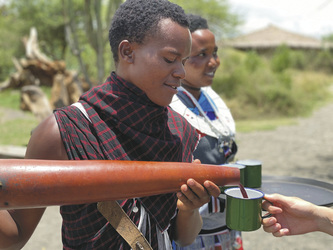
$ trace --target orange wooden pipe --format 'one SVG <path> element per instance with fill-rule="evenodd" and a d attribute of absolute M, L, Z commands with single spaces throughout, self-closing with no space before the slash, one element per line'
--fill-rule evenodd
<path fill-rule="evenodd" d="M 7 209 L 37 207 L 42 207 L 47 206 L 91 203 L 108 200 L 114 200 L 154 195 L 178 191 L 181 185 L 185 183 L 187 179 L 192 178 L 202 184 L 205 180 L 210 180 L 220 186 L 235 184 L 239 184 L 240 176 L 239 169 L 225 166 L 172 162 L 115 161 L 116 160 L 96 160 L 68 161 L 0 159 L 0 209 Z"/>

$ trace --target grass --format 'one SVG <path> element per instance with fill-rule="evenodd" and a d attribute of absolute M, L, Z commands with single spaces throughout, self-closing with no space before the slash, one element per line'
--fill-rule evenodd
<path fill-rule="evenodd" d="M 24 146 L 28 143 L 30 136 L 31 130 L 37 126 L 38 122 L 31 113 L 26 112 L 25 118 L 7 119 L 1 119 L 1 118 L 5 114 L 1 113 L 1 108 L 9 108 L 13 110 L 19 110 L 19 102 L 20 96 L 19 91 L 11 90 L 7 90 L 0 93 L 0 141 L 0 145 L 9 145 Z M 272 130 L 279 126 L 290 125 L 298 123 L 295 118 L 275 118 L 273 119 L 237 120 L 236 121 L 237 132 L 246 132 L 266 130 Z"/>
<path fill-rule="evenodd" d="M 31 130 L 35 128 L 38 124 L 38 122 L 32 113 L 26 112 L 23 118 L 16 115 L 13 117 L 3 118 L 8 115 L 5 115 L 4 110 L 9 109 L 16 113 L 19 109 L 20 101 L 20 90 L 6 90 L 0 92 L 0 145 L 5 145 L 26 146 L 30 138 Z"/>
<path fill-rule="evenodd" d="M 270 119 L 250 120 L 240 120 L 236 121 L 236 130 L 237 132 L 241 132 L 243 133 L 256 131 L 273 130 L 280 126 L 294 125 L 297 124 L 297 120 L 294 118 L 273 118 L 275 119 Z"/>
<path fill-rule="evenodd" d="M 19 110 L 20 100 L 20 91 L 15 89 L 9 89 L 1 91 L 0 92 L 0 107 L 4 108 L 8 108 L 12 109 Z"/>
<path fill-rule="evenodd" d="M 29 142 L 31 130 L 35 128 L 38 124 L 38 122 L 32 114 L 28 112 L 26 112 L 23 118 L 17 117 L 18 118 L 2 119 L 4 116 L 3 109 L 11 109 L 14 113 L 21 109 L 19 108 L 20 100 L 20 90 L 6 90 L 4 91 L 0 91 L 0 145 L 6 145 L 25 146 Z M 254 116 L 244 119 L 235 119 L 237 132 L 245 133 L 255 131 L 273 130 L 280 126 L 292 125 L 297 124 L 297 117 L 273 117 L 266 113 L 266 116 Z M 253 113 L 253 107 L 244 106 L 240 107 L 237 107 L 236 102 L 229 102 L 226 104 L 230 107 L 233 114 L 237 113 L 237 108 L 241 109 L 245 112 L 249 113 Z M 328 102 L 332 102 L 332 98 L 327 99 L 325 98 L 320 102 L 316 102 L 313 108 L 316 109 Z M 295 84 L 300 84 L 305 80 L 301 80 L 302 75 L 296 75 Z M 45 89 L 43 89 L 50 98 L 50 87 Z M 307 74 L 306 77 L 313 78 L 312 75 Z M 318 80 L 321 75 L 315 75 Z M 309 115 L 313 112 L 309 111 Z"/>
<path fill-rule="evenodd" d="M 31 132 L 38 124 L 37 120 L 35 119 L 33 115 L 31 115 L 31 117 L 20 119 L 20 118 L 3 122 L 1 120 L 0 123 L 0 145 L 9 145 L 22 146 L 26 146 L 30 138 L 30 134 Z"/>
<path fill-rule="evenodd" d="M 7 90 L 0 91 L 0 107 L 4 108 L 8 108 L 16 110 L 20 110 L 20 106 L 19 108 L 20 102 L 20 90 L 16 89 L 5 89 Z M 48 98 L 52 97 L 51 96 L 51 88 L 42 86 L 41 88 Z"/>

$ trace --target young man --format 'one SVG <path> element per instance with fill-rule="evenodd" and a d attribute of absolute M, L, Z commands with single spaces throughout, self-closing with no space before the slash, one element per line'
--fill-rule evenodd
<path fill-rule="evenodd" d="M 77 104 L 58 110 L 39 125 L 33 133 L 27 149 L 26 158 L 56 160 L 92 160 L 97 159 L 149 161 L 175 161 L 192 162 L 192 152 L 196 146 L 198 137 L 194 129 L 177 113 L 167 107 L 185 75 L 183 64 L 190 54 L 191 40 L 186 16 L 180 7 L 165 0 L 127 0 L 116 12 L 110 30 L 109 38 L 117 70 L 111 73 L 105 83 L 92 89 L 83 95 Z M 176 193 L 118 201 L 119 204 L 146 237 L 153 249 L 171 249 L 171 238 L 183 245 L 190 244 L 201 229 L 202 221 L 198 211 L 199 207 L 209 201 L 211 195 L 218 197 L 220 190 L 214 183 L 207 181 L 202 185 L 190 178 L 187 183 L 180 187 L 180 192 Z M 64 249 L 129 249 L 131 248 L 99 212 L 95 203 L 79 205 L 61 206 L 61 213 L 63 218 L 62 235 Z M 43 214 L 45 208 L 0 212 L 0 248 L 22 248 L 29 239 Z"/>

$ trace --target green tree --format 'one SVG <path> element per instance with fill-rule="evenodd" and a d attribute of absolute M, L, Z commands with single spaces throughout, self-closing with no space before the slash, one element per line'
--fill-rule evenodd
<path fill-rule="evenodd" d="M 6 19 L 6 23 L 12 24 L 15 23 L 15 39 L 21 43 L 22 36 L 27 36 L 31 27 L 37 27 L 39 44 L 43 52 L 53 59 L 63 59 L 68 58 L 67 51 L 71 51 L 78 60 L 78 65 L 88 81 L 88 75 L 95 71 L 99 82 L 103 80 L 105 76 L 105 61 L 111 60 L 111 56 L 105 59 L 105 46 L 107 46 L 108 36 L 108 30 L 112 16 L 123 0 L 109 0 L 105 1 L 99 0 L 87 0 L 83 1 L 77 0 L 56 0 L 52 1 L 42 0 L 32 0 L 28 1 L 22 0 L 8 0 L 8 4 L 4 6 L 6 13 L 12 17 Z M 92 55 L 91 50 L 93 51 L 93 56 L 85 56 L 89 58 L 85 63 L 83 53 Z M 22 21 L 22 25 L 18 26 L 16 20 Z M 95 62 L 95 70 L 90 66 Z M 4 28 L 11 32 L 5 23 Z M 4 35 L 0 35 L 1 40 L 5 39 Z M 0 22 L 5 20 L 2 14 Z M 0 55 L 3 51 L 7 55 L 7 52 L 0 50 Z M 89 67 L 90 73 L 86 72 Z"/>
<path fill-rule="evenodd" d="M 9 6 L 11 14 L 16 16 L 16 18 L 20 20 L 24 20 L 24 24 L 19 32 L 19 35 L 26 36 L 29 32 L 31 27 L 36 27 L 38 32 L 38 36 L 40 43 L 40 45 L 44 53 L 55 59 L 63 59 L 66 51 L 67 44 L 64 30 L 65 26 L 63 18 L 63 9 L 60 1 L 32 0 L 28 1 L 22 0 L 11 0 Z"/>
<path fill-rule="evenodd" d="M 261 58 L 260 57 L 256 52 L 257 51 L 250 51 L 246 54 L 246 58 L 244 62 L 246 69 L 253 72 L 255 71 L 262 66 L 263 63 Z"/>
<path fill-rule="evenodd" d="M 6 6 L 6 10 L 0 17 L 0 27 L 3 28 L 0 36 L 0 40 L 4 43 L 0 51 L 0 55 L 5 54 L 2 58 L 10 58 L 10 53 L 2 48 L 10 47 L 15 48 L 16 56 L 21 52 L 20 58 L 23 54 L 22 37 L 28 35 L 31 27 L 37 27 L 39 44 L 43 53 L 55 60 L 62 59 L 66 59 L 66 64 L 80 69 L 89 83 L 89 77 L 95 76 L 100 83 L 104 78 L 106 65 L 112 66 L 112 56 L 106 56 L 110 54 L 104 52 L 109 49 L 108 40 L 108 31 L 112 17 L 115 11 L 124 0 L 55 0 L 51 1 L 45 0 L 8 0 Z M 174 0 L 174 2 L 182 6 L 189 13 L 194 13 L 199 14 L 208 19 L 210 27 L 218 37 L 225 36 L 233 32 L 236 26 L 239 22 L 239 18 L 234 14 L 232 14 L 225 0 L 198 0 L 194 1 L 182 0 Z M 15 43 L 11 43 L 4 34 L 8 34 L 12 36 Z M 8 72 L 8 65 L 12 63 L 7 59 L 7 67 L 5 71 Z M 2 71 L 3 63 L 0 62 L 0 75 Z M 74 56 L 78 60 L 73 60 Z"/>
<path fill-rule="evenodd" d="M 273 71 L 276 72 L 282 72 L 291 66 L 292 62 L 291 53 L 290 49 L 285 45 L 280 45 L 276 50 L 272 58 L 271 65 Z"/>
<path fill-rule="evenodd" d="M 108 30 L 110 25 L 111 19 L 115 11 L 123 1 L 121 0 L 108 0 L 104 7 L 101 0 L 85 0 L 84 8 L 85 14 L 85 25 L 86 35 L 91 46 L 95 52 L 96 56 L 96 65 L 98 73 L 98 81 L 101 82 L 105 76 L 105 62 L 104 55 L 105 47 L 107 43 L 108 39 Z"/>
<path fill-rule="evenodd" d="M 22 20 L 18 20 L 9 10 L 8 6 L 4 5 L 0 7 L 0 30 L 1 28 L 0 37 L 0 81 L 5 80 L 13 70 L 13 66 L 12 57 L 16 57 L 23 53 L 24 53 L 24 49 L 22 45 L 21 38 L 22 38 L 19 34 L 21 28 L 24 24 Z"/>
<path fill-rule="evenodd" d="M 332 34 L 328 34 L 322 37 L 323 42 L 324 41 L 333 43 L 333 32 Z"/>
<path fill-rule="evenodd" d="M 237 26 L 242 23 L 241 17 L 232 12 L 226 0 L 170 0 L 173 2 L 183 7 L 187 14 L 188 13 L 197 14 L 202 16 L 207 19 L 209 26 L 212 30 L 216 36 L 218 40 L 222 38 L 231 36 L 235 34 Z"/>

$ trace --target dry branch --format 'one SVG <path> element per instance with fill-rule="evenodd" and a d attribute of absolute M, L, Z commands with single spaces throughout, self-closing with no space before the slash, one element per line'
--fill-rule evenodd
<path fill-rule="evenodd" d="M 66 69 L 66 63 L 62 60 L 54 61 L 41 52 L 38 42 L 38 37 L 36 28 L 32 27 L 28 38 L 23 38 L 26 53 L 26 57 L 21 59 L 13 58 L 13 63 L 15 67 L 16 71 L 10 75 L 9 79 L 0 84 L 0 90 L 11 88 L 22 89 L 21 100 L 20 106 L 25 110 L 33 112 L 38 119 L 43 119 L 50 114 L 52 109 L 69 105 L 78 100 L 79 97 L 82 93 L 82 80 L 78 78 L 78 73 L 74 71 L 70 71 Z M 52 87 L 52 94 L 51 101 L 46 100 L 46 96 L 40 88 L 40 86 L 47 86 Z"/>

